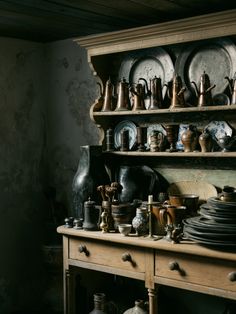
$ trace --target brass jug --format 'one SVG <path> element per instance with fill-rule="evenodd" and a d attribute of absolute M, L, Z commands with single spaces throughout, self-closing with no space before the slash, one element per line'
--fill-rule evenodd
<path fill-rule="evenodd" d="M 211 90 L 217 85 L 210 85 L 210 80 L 208 74 L 204 73 L 206 72 L 204 71 L 200 78 L 199 89 L 194 81 L 190 82 L 194 85 L 197 97 L 198 97 L 198 105 L 199 107 L 206 106 L 211 106 L 213 103 L 211 92 Z"/>
<path fill-rule="evenodd" d="M 234 78 L 230 79 L 228 78 L 230 77 L 225 77 L 225 79 L 227 79 L 229 83 L 229 87 L 231 95 L 231 104 L 234 105 L 236 104 L 236 73 L 235 72 Z"/>
<path fill-rule="evenodd" d="M 124 77 L 119 83 L 118 86 L 118 94 L 117 103 L 115 111 L 120 111 L 131 110 L 131 108 L 129 96 L 129 83 L 127 82 L 126 81 Z"/>
<path fill-rule="evenodd" d="M 144 98 L 145 94 L 145 85 L 140 84 L 142 83 L 137 83 L 133 88 L 133 85 L 130 89 L 130 91 L 133 97 L 133 104 L 132 109 L 133 111 L 140 110 L 144 110 L 146 109 L 145 106 Z"/>
<path fill-rule="evenodd" d="M 152 79 L 150 79 L 150 89 L 148 89 L 148 85 L 146 80 L 144 78 L 140 78 L 139 80 L 143 80 L 145 83 L 147 91 L 147 96 L 151 97 L 150 98 L 150 104 L 148 107 L 149 110 L 153 110 L 163 108 L 163 102 L 162 89 L 164 85 L 162 86 L 161 78 L 156 76 Z"/>
<path fill-rule="evenodd" d="M 104 98 L 103 105 L 101 111 L 112 111 L 113 109 L 113 95 L 114 87 L 112 83 L 111 82 L 110 78 L 109 78 L 106 83 L 105 87 Z"/>
<path fill-rule="evenodd" d="M 168 95 L 170 99 L 171 97 L 171 104 L 170 108 L 182 108 L 186 106 L 184 96 L 184 92 L 186 91 L 186 87 L 182 87 L 182 81 L 180 76 L 176 75 L 175 75 L 173 80 L 172 87 L 172 93 L 171 93 L 169 88 L 168 89 Z M 168 86 L 167 84 L 167 87 L 170 87 Z"/>

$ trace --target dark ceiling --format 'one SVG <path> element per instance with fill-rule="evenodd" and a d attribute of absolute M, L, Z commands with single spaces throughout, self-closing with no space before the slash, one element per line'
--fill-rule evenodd
<path fill-rule="evenodd" d="M 236 8 L 236 0 L 169 0 L 0 0 L 0 36 L 18 38 L 42 42 L 46 42 L 112 31 L 158 23 L 166 21 L 230 9 Z"/>

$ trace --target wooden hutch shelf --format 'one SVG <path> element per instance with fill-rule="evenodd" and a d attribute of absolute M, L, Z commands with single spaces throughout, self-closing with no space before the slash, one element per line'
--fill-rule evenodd
<path fill-rule="evenodd" d="M 149 314 L 158 314 L 157 298 L 158 286 L 163 285 L 214 295 L 236 300 L 236 256 L 234 252 L 228 253 L 221 252 L 216 249 L 203 248 L 191 242 L 176 244 L 167 243 L 165 240 L 153 241 L 136 237 L 123 237 L 118 234 L 103 234 L 99 232 L 88 232 L 59 227 L 57 231 L 63 235 L 64 267 L 64 286 L 65 314 L 75 314 L 73 294 L 73 271 L 75 267 L 95 270 L 137 279 L 144 281 L 149 297 Z M 104 86 L 110 75 L 117 80 L 119 67 L 123 59 L 131 51 L 135 51 L 170 45 L 176 46 L 185 43 L 224 37 L 228 36 L 235 40 L 236 32 L 236 9 L 226 11 L 169 22 L 121 31 L 75 39 L 78 44 L 87 49 L 88 61 L 95 76 Z M 138 125 L 162 124 L 170 122 L 178 124 L 183 123 L 193 124 L 199 121 L 203 127 L 210 121 L 223 120 L 229 122 L 235 129 L 236 121 L 236 105 L 200 107 L 190 107 L 178 109 L 167 109 L 132 111 L 119 111 L 101 112 L 101 99 L 99 99 L 91 106 L 90 116 L 100 130 L 100 143 L 105 147 L 105 133 L 108 128 L 114 127 L 123 120 L 130 120 Z M 188 153 L 180 152 L 148 152 L 131 151 L 125 152 L 116 151 L 112 152 L 104 152 L 104 157 L 108 159 L 131 159 L 137 157 L 147 157 L 150 162 L 152 157 L 164 158 L 169 163 L 182 165 L 185 159 L 192 159 L 188 163 L 191 167 L 194 160 L 204 158 L 202 165 L 207 161 L 212 164 L 215 158 L 222 158 L 222 164 L 216 159 L 218 169 L 224 163 L 235 170 L 235 162 L 236 152 L 211 152 L 207 153 L 195 152 Z M 128 252 L 131 260 L 122 262 L 122 256 Z M 179 265 L 173 269 L 172 265 Z"/>

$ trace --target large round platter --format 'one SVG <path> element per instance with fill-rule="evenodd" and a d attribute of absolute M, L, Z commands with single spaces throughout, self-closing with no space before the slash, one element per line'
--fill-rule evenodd
<path fill-rule="evenodd" d="M 193 228 L 198 231 L 201 232 L 211 232 L 216 233 L 218 232 L 223 233 L 227 233 L 231 234 L 235 232 L 236 230 L 236 223 L 224 224 L 226 223 L 215 223 L 214 220 L 208 219 L 202 216 L 198 216 L 196 217 L 192 217 L 184 220 L 183 222 L 184 226 Z"/>
<path fill-rule="evenodd" d="M 211 90 L 213 96 L 220 93 L 224 93 L 228 83 L 225 78 L 227 76 L 231 79 L 236 71 L 236 47 L 231 40 L 226 38 L 222 39 L 214 39 L 206 41 L 197 42 L 184 47 L 183 51 L 181 51 L 176 61 L 175 68 L 176 74 L 180 75 L 188 89 L 195 93 L 193 86 L 191 82 L 193 81 L 199 86 L 200 78 L 204 71 L 208 74 L 210 79 L 211 85 L 215 84 L 217 86 Z"/>
<path fill-rule="evenodd" d="M 214 208 L 218 208 L 219 210 L 223 209 L 221 210 L 229 210 L 236 211 L 236 202 L 227 202 L 223 201 L 218 197 L 210 197 L 207 201 L 207 202 L 210 206 Z"/>
<path fill-rule="evenodd" d="M 122 132 L 122 131 L 127 130 L 129 131 L 129 149 L 132 150 L 136 143 L 137 131 L 136 126 L 132 121 L 124 120 L 117 124 L 114 130 L 114 145 L 116 149 L 119 149 L 121 145 L 121 140 L 120 136 Z"/>
<path fill-rule="evenodd" d="M 206 232 L 208 231 L 202 232 L 197 230 L 193 228 L 184 226 L 184 232 L 186 232 L 194 236 L 200 237 L 206 239 L 213 240 L 217 239 L 217 241 L 221 241 L 236 242 L 236 234 L 235 232 L 230 234 L 231 233 L 222 233 L 218 231 L 219 232 Z"/>
<path fill-rule="evenodd" d="M 164 98 L 166 94 L 167 88 L 164 84 L 169 82 L 173 79 L 174 71 L 174 66 L 171 57 L 162 47 L 152 48 L 153 49 L 135 51 L 128 54 L 123 61 L 120 67 L 118 80 L 124 78 L 131 84 L 137 84 L 140 78 L 144 78 L 149 85 L 151 78 L 152 80 L 155 76 L 161 78 L 163 87 L 162 92 Z M 145 104 L 147 108 L 149 105 L 147 99 L 145 99 Z"/>
<path fill-rule="evenodd" d="M 226 241 L 214 240 L 206 239 L 203 237 L 194 235 L 188 232 L 184 232 L 184 236 L 189 239 L 199 244 L 205 245 L 207 246 L 211 246 L 220 247 L 224 249 L 228 248 L 229 247 L 233 249 L 236 249 L 236 240 L 234 241 Z"/>

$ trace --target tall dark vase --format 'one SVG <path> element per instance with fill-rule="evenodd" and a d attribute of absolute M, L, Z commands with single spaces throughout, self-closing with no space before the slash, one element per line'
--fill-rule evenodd
<path fill-rule="evenodd" d="M 101 204 L 101 197 L 97 191 L 97 187 L 100 185 L 110 184 L 110 179 L 105 167 L 102 156 L 102 146 L 97 145 L 87 146 L 80 146 L 80 158 L 77 171 L 74 177 L 72 185 L 73 209 L 73 216 L 79 218 L 84 218 L 84 202 L 90 198 L 92 200 L 97 204 Z"/>

